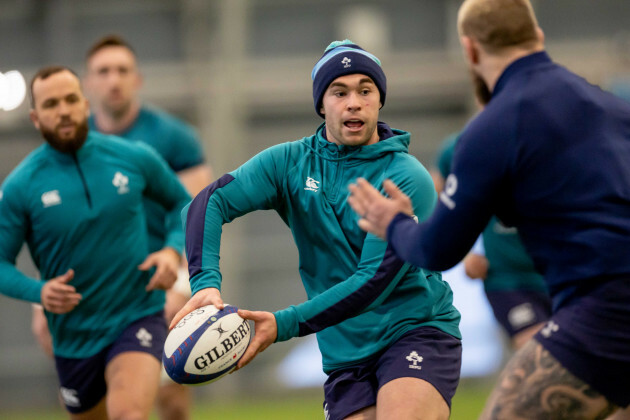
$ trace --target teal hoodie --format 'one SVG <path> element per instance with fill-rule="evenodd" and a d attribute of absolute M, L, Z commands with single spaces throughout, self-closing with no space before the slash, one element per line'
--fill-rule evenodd
<path fill-rule="evenodd" d="M 43 281 L 28 277 L 15 268 L 15 259 L 25 241 L 43 280 L 64 274 L 71 267 L 76 273 L 71 283 L 83 297 L 78 306 L 68 313 L 60 315 L 46 312 L 56 356 L 76 358 L 89 357 L 114 341 L 123 329 L 137 319 L 160 311 L 164 304 L 164 291 L 145 292 L 150 276 L 136 267 L 148 256 L 148 239 L 142 200 L 145 195 L 161 203 L 172 214 L 179 213 L 190 198 L 174 174 L 156 152 L 144 145 L 135 145 L 116 137 L 90 132 L 84 146 L 74 154 L 61 153 L 47 144 L 42 145 L 26 157 L 3 183 L 0 195 L 0 293 L 19 299 L 39 303 Z M 177 247 L 183 242 L 183 232 L 180 223 L 171 227 L 171 242 L 165 245 Z"/>
<path fill-rule="evenodd" d="M 324 124 L 320 126 L 315 135 L 296 141 L 277 145 L 261 152 L 236 170 L 225 175 L 201 192 L 184 212 L 186 223 L 186 245 L 193 293 L 208 287 L 220 287 L 219 254 L 222 225 L 253 210 L 274 209 L 291 230 L 299 252 L 299 272 L 308 298 L 306 302 L 275 312 L 278 328 L 278 342 L 316 332 L 326 372 L 365 360 L 390 345 L 408 331 L 420 326 L 433 326 L 459 338 L 459 314 L 452 304 L 452 292 L 439 273 L 412 267 L 396 258 L 386 242 L 372 235 L 367 235 L 357 225 L 358 217 L 347 203 L 349 184 L 361 176 L 377 187 L 386 179 L 391 179 L 412 199 L 417 217 L 421 220 L 428 218 L 436 202 L 436 193 L 430 176 L 424 167 L 408 152 L 410 134 L 379 124 L 380 142 L 367 146 L 339 146 L 323 138 Z"/>

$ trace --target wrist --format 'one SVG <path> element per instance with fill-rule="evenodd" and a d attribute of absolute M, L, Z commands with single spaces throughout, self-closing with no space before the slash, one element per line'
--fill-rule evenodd
<path fill-rule="evenodd" d="M 180 264 L 182 260 L 182 254 L 176 249 L 172 247 L 168 246 L 164 247 L 161 251 L 168 252 L 173 256 L 173 258 L 177 260 L 178 264 Z"/>

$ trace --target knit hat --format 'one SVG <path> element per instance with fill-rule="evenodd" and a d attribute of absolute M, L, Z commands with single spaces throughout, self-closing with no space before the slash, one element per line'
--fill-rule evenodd
<path fill-rule="evenodd" d="M 341 76 L 352 74 L 364 74 L 370 77 L 376 85 L 380 93 L 380 102 L 384 106 L 386 94 L 386 77 L 381 67 L 380 60 L 376 57 L 351 41 L 347 39 L 343 41 L 334 41 L 327 47 L 323 55 L 316 64 L 313 69 L 311 75 L 313 82 L 313 96 L 316 113 L 323 118 L 324 116 L 320 111 L 322 104 L 322 98 L 324 93 L 332 81 Z"/>

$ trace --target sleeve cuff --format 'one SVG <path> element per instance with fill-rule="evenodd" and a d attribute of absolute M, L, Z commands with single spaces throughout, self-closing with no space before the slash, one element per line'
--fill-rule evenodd
<path fill-rule="evenodd" d="M 169 247 L 174 249 L 179 253 L 183 253 L 184 247 L 184 235 L 182 231 L 181 235 L 179 232 L 175 234 L 168 235 L 164 244 L 164 247 Z"/>
<path fill-rule="evenodd" d="M 199 291 L 206 288 L 215 288 L 221 291 L 221 278 L 211 277 L 202 277 L 199 275 L 189 278 L 191 290 L 192 295 L 196 294 Z"/>
<path fill-rule="evenodd" d="M 274 312 L 277 324 L 277 337 L 276 342 L 282 342 L 298 336 L 299 332 L 299 316 L 295 306 L 291 306 L 286 309 Z"/>
<path fill-rule="evenodd" d="M 387 228 L 386 235 L 387 242 L 391 242 L 394 236 L 397 225 L 401 222 L 408 221 L 412 221 L 417 224 L 417 220 L 412 217 L 400 212 L 394 217 Z"/>

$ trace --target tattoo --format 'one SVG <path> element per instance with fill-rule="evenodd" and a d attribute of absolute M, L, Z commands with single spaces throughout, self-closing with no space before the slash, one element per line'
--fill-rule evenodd
<path fill-rule="evenodd" d="M 512 420 L 523 419 L 549 420 L 564 419 L 604 419 L 618 408 L 609 402 L 605 397 L 562 367 L 557 360 L 538 343 L 532 339 L 514 355 L 504 370 L 487 404 L 483 418 Z"/>

